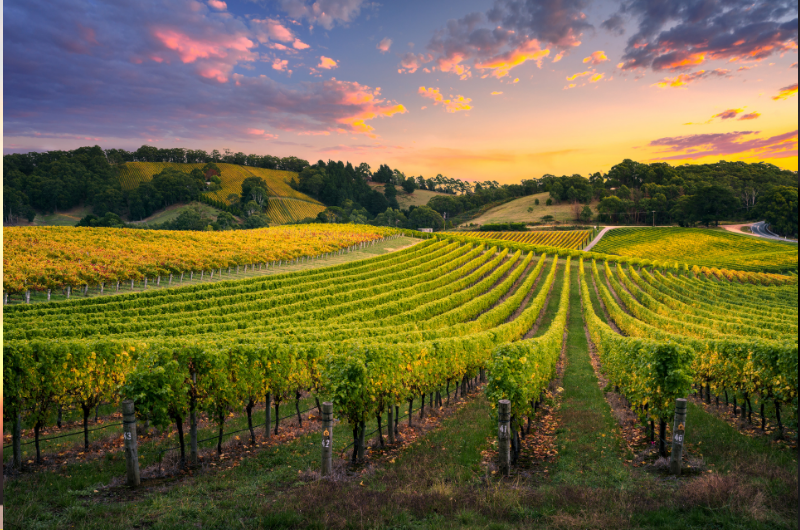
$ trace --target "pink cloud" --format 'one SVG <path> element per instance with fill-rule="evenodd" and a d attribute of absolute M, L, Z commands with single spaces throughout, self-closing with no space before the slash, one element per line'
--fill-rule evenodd
<path fill-rule="evenodd" d="M 220 11 L 224 11 L 227 10 L 227 3 L 221 0 L 208 0 L 208 2 L 209 6 L 215 9 Z"/>
<path fill-rule="evenodd" d="M 390 48 L 393 40 L 387 37 L 381 40 L 376 47 L 379 50 L 383 53 L 384 53 L 388 52 Z"/>
<path fill-rule="evenodd" d="M 301 50 L 308 49 L 310 46 L 299 39 L 295 39 L 292 45 L 294 49 Z"/>
<path fill-rule="evenodd" d="M 226 82 L 229 75 L 235 65 L 242 61 L 254 61 L 257 56 L 251 49 L 257 45 L 243 33 L 217 34 L 205 40 L 192 37 L 176 29 L 166 28 L 158 28 L 153 31 L 153 35 L 166 48 L 175 52 L 183 63 L 198 63 L 198 71 L 202 77 L 215 79 L 220 82 Z"/>
<path fill-rule="evenodd" d="M 278 137 L 277 135 L 266 133 L 264 129 L 249 128 L 245 131 L 248 135 L 260 137 L 264 139 L 277 139 Z"/>
<path fill-rule="evenodd" d="M 288 43 L 294 41 L 295 37 L 293 32 L 279 21 L 274 19 L 267 18 L 262 20 L 256 19 L 252 20 L 251 25 L 259 42 L 264 43 L 270 40 Z"/>
<path fill-rule="evenodd" d="M 272 63 L 272 67 L 274 70 L 281 71 L 288 71 L 288 60 L 282 60 L 277 58 L 275 59 L 274 59 Z"/>
<path fill-rule="evenodd" d="M 338 63 L 334 60 L 324 56 L 320 56 L 320 62 L 316 67 L 329 70 L 334 69 L 338 67 Z"/>
<path fill-rule="evenodd" d="M 583 59 L 583 63 L 588 63 L 592 65 L 597 65 L 601 63 L 609 60 L 603 51 L 594 51 L 590 56 Z"/>
<path fill-rule="evenodd" d="M 652 141 L 647 145 L 651 147 L 659 147 L 664 148 L 658 155 L 667 154 L 672 156 L 657 156 L 655 160 L 672 160 L 695 159 L 712 156 L 724 156 L 737 155 L 766 158 L 780 158 L 797 157 L 798 130 L 767 138 L 753 138 L 758 132 L 751 131 L 711 134 L 702 134 L 663 138 Z"/>
<path fill-rule="evenodd" d="M 419 87 L 418 93 L 425 97 L 433 100 L 436 105 L 441 104 L 447 112 L 452 113 L 469 110 L 474 108 L 468 104 L 472 101 L 471 100 L 460 95 L 456 96 L 450 96 L 451 99 L 444 99 L 438 88 L 432 88 Z"/>
<path fill-rule="evenodd" d="M 419 69 L 421 65 L 432 61 L 432 57 L 430 55 L 422 54 L 415 54 L 408 51 L 401 59 L 400 67 L 397 73 L 414 73 Z"/>

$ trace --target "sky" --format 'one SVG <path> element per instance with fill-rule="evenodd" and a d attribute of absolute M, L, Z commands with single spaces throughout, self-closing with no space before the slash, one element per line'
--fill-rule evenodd
<path fill-rule="evenodd" d="M 763 161 L 797 171 L 798 6 L 790 0 L 630 0 L 621 2 L 590 0 L 415 0 L 372 2 L 365 0 L 155 0 L 73 1 L 7 0 L 3 3 L 3 153 L 69 149 L 87 145 L 133 150 L 143 145 L 291 156 L 307 159 L 390 165 L 406 174 L 508 183 L 548 175 L 602 173 L 628 157 L 641 162 L 712 163 L 721 160 Z"/>

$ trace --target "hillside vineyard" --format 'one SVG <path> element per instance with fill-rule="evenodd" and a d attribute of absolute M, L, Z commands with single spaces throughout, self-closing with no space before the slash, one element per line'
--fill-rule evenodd
<path fill-rule="evenodd" d="M 279 403 L 305 390 L 334 401 L 338 416 L 357 426 L 397 403 L 437 391 L 489 369 L 488 393 L 492 399 L 511 399 L 514 418 L 529 414 L 554 374 L 568 311 L 581 311 L 611 378 L 642 416 L 664 422 L 672 413 L 676 397 L 686 396 L 695 382 L 721 389 L 764 393 L 779 405 L 797 398 L 797 285 L 761 286 L 720 279 L 681 269 L 592 261 L 589 280 L 582 259 L 535 253 L 510 243 L 429 239 L 403 251 L 323 269 L 153 292 L 145 296 L 109 297 L 64 304 L 15 306 L 6 311 L 4 353 L 5 408 L 24 412 L 32 423 L 43 421 L 56 406 L 134 398 L 141 410 L 181 423 L 195 409 L 223 419 L 220 413 L 265 401 Z M 538 329 L 537 321 L 548 304 L 558 309 L 544 329 Z M 582 307 L 569 307 L 571 285 L 579 281 Z M 599 315 L 607 313 L 613 328 Z"/>

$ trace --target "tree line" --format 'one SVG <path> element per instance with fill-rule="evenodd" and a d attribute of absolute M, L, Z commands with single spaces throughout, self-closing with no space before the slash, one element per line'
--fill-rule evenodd
<path fill-rule="evenodd" d="M 417 228 L 423 216 L 430 228 L 468 219 L 470 214 L 510 200 L 538 193 L 548 193 L 547 204 L 572 203 L 576 220 L 629 224 L 677 224 L 688 226 L 715 224 L 724 219 L 766 219 L 778 234 L 797 235 L 797 174 L 767 163 L 721 162 L 713 164 L 673 166 L 665 163 L 646 164 L 627 159 L 604 173 L 597 172 L 585 177 L 579 174 L 556 176 L 551 174 L 502 185 L 495 181 L 471 182 L 440 175 L 432 178 L 407 175 L 382 163 L 375 172 L 367 163 L 354 164 L 340 161 L 319 161 L 313 165 L 300 158 L 213 151 L 174 148 L 162 149 L 145 145 L 134 151 L 85 146 L 76 150 L 4 155 L 4 222 L 12 223 L 24 218 L 32 220 L 37 211 L 48 213 L 81 205 L 91 206 L 95 224 L 108 213 L 140 220 L 171 204 L 208 199 L 203 193 L 220 184 L 218 162 L 298 172 L 289 184 L 329 206 L 315 221 L 338 222 L 349 220 Z M 133 190 L 124 191 L 119 184 L 117 167 L 128 161 L 203 163 L 205 167 L 188 174 L 168 168 Z M 268 222 L 264 214 L 267 183 L 255 183 L 239 197 L 231 197 L 227 204 L 212 204 L 230 214 L 246 218 L 253 227 Z M 400 189 L 410 194 L 419 189 L 440 192 L 410 221 L 415 208 L 402 209 L 396 199 Z M 381 190 L 369 185 L 370 181 L 384 185 Z M 596 216 L 589 204 L 595 203 Z"/>

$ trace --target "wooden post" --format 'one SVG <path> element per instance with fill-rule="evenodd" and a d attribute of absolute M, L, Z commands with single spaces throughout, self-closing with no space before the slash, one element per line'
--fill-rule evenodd
<path fill-rule="evenodd" d="M 148 289 L 147 288 L 147 285 L 148 279 L 145 275 L 144 280 L 144 290 Z"/>
<path fill-rule="evenodd" d="M 68 300 L 70 298 L 71 290 L 71 286 L 68 285 L 67 288 L 66 296 Z"/>
<path fill-rule="evenodd" d="M 51 299 L 51 289 L 48 289 L 47 292 L 47 301 L 49 302 Z"/>
<path fill-rule="evenodd" d="M 22 425 L 21 412 L 17 412 L 14 423 L 12 440 L 13 446 L 13 467 L 18 471 L 20 471 L 22 467 L 21 440 Z"/>
<path fill-rule="evenodd" d="M 190 398 L 190 460 L 189 458 L 191 464 L 197 464 L 198 460 L 198 440 L 196 406 L 195 388 L 193 388 L 191 397 Z M 193 387 L 196 387 L 197 377 L 197 373 L 192 373 L 192 377 Z"/>
<path fill-rule="evenodd" d="M 500 467 L 500 471 L 504 476 L 508 476 L 510 472 L 510 402 L 509 400 L 500 400 L 498 403 L 498 438 Z"/>
<path fill-rule="evenodd" d="M 676 401 L 674 423 L 672 439 L 672 447 L 670 463 L 670 472 L 675 475 L 680 475 L 681 470 L 682 450 L 684 443 L 685 423 L 686 419 L 687 405 L 687 400 L 679 397 Z"/>
<path fill-rule="evenodd" d="M 265 398 L 265 438 L 270 438 L 271 433 L 270 429 L 271 427 L 271 393 L 267 391 Z"/>
<path fill-rule="evenodd" d="M 136 487 L 140 485 L 140 478 L 137 441 L 136 422 L 133 400 L 129 399 L 122 402 L 124 440 L 127 474 L 127 484 L 132 487 Z"/>
<path fill-rule="evenodd" d="M 388 432 L 389 444 L 395 444 L 395 438 L 394 415 L 394 405 L 393 403 L 388 406 Z"/>
<path fill-rule="evenodd" d="M 28 288 L 25 293 L 25 302 L 26 304 L 30 304 L 30 291 Z"/>
<path fill-rule="evenodd" d="M 332 473 L 332 454 L 333 422 L 333 406 L 331 402 L 324 402 L 322 405 L 322 426 L 323 430 L 322 435 L 322 476 L 330 476 Z"/>

